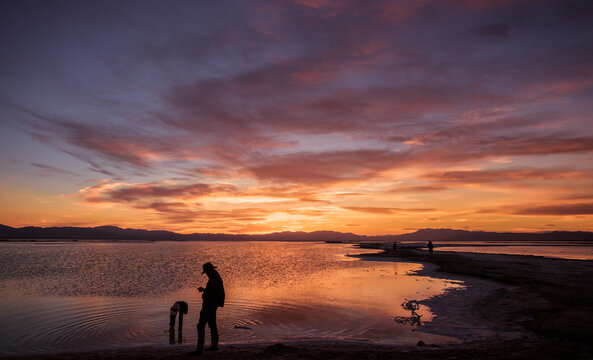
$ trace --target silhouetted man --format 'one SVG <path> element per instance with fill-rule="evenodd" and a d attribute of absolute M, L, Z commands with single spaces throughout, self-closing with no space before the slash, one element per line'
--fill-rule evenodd
<path fill-rule="evenodd" d="M 198 324 L 197 323 L 198 339 L 197 347 L 195 354 L 202 354 L 204 350 L 205 334 L 205 327 L 207 323 L 211 332 L 211 347 L 206 349 L 206 351 L 214 351 L 218 350 L 218 341 L 219 339 L 216 321 L 216 312 L 218 307 L 224 307 L 225 295 L 224 288 L 222 279 L 214 266 L 209 261 L 203 265 L 203 270 L 202 274 L 206 273 L 209 279 L 205 288 L 199 286 L 198 290 L 203 293 L 202 296 L 203 301 Z"/>
<path fill-rule="evenodd" d="M 433 241 L 429 241 L 427 245 L 430 255 L 431 254 L 433 253 L 434 246 L 432 242 Z"/>

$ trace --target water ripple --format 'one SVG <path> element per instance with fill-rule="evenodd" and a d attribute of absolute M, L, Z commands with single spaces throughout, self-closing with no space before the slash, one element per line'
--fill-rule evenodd
<path fill-rule="evenodd" d="M 394 324 L 393 316 L 398 315 L 399 305 L 405 297 L 429 297 L 442 292 L 445 288 L 458 285 L 452 282 L 410 276 L 405 273 L 421 269 L 419 264 L 355 261 L 343 255 L 353 251 L 348 245 L 300 243 L 165 243 L 132 243 L 0 244 L 0 354 L 47 353 L 63 351 L 87 351 L 106 348 L 169 344 L 169 308 L 175 301 L 184 300 L 189 303 L 189 312 L 184 318 L 183 344 L 196 343 L 196 326 L 202 301 L 195 287 L 205 285 L 207 278 L 200 275 L 202 262 L 211 261 L 218 266 L 227 290 L 227 303 L 217 314 L 222 343 L 271 340 L 286 338 L 352 338 L 368 340 L 411 342 L 408 329 Z"/>

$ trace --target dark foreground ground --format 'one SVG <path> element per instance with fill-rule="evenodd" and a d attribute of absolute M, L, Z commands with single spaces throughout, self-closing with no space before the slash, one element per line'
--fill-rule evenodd
<path fill-rule="evenodd" d="M 426 252 L 414 249 L 390 251 L 367 256 L 386 257 L 399 257 L 414 261 L 432 262 L 440 266 L 440 271 L 451 273 L 476 276 L 512 285 L 485 296 L 474 304 L 474 311 L 478 313 L 487 321 L 502 323 L 513 322 L 512 327 L 522 327 L 528 335 L 522 338 L 507 340 L 503 335 L 490 339 L 453 345 L 404 347 L 394 347 L 347 343 L 325 342 L 286 343 L 282 344 L 223 346 L 219 352 L 205 354 L 201 358 L 238 360 L 261 359 L 456 359 L 593 359 L 593 265 L 593 261 L 550 259 L 540 257 L 436 252 L 429 256 Z M 15 359 L 88 359 L 185 359 L 196 358 L 187 354 L 193 347 L 184 346 L 168 348 L 140 348 L 125 350 L 113 350 L 89 353 L 23 356 Z"/>

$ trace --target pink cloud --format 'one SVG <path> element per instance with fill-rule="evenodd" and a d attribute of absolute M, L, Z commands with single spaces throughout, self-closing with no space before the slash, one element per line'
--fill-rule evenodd
<path fill-rule="evenodd" d="M 362 150 L 360 151 L 340 151 L 321 153 L 302 153 L 280 157 L 265 159 L 256 165 L 249 167 L 248 171 L 258 178 L 277 180 L 283 182 L 306 183 L 328 183 L 366 178 L 389 167 L 393 160 L 394 154 L 387 151 Z"/>

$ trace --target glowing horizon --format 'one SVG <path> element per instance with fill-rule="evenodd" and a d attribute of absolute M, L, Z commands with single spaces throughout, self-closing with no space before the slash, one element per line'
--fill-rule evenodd
<path fill-rule="evenodd" d="M 577 1 L 369 1 L 275 1 L 196 3 L 135 2 L 117 3 L 3 4 L 0 38 L 3 48 L 0 89 L 0 172 L 0 223 L 11 226 L 114 226 L 192 233 L 258 233 L 329 230 L 368 235 L 399 234 L 427 227 L 493 231 L 593 231 L 593 51 L 593 6 Z"/>

